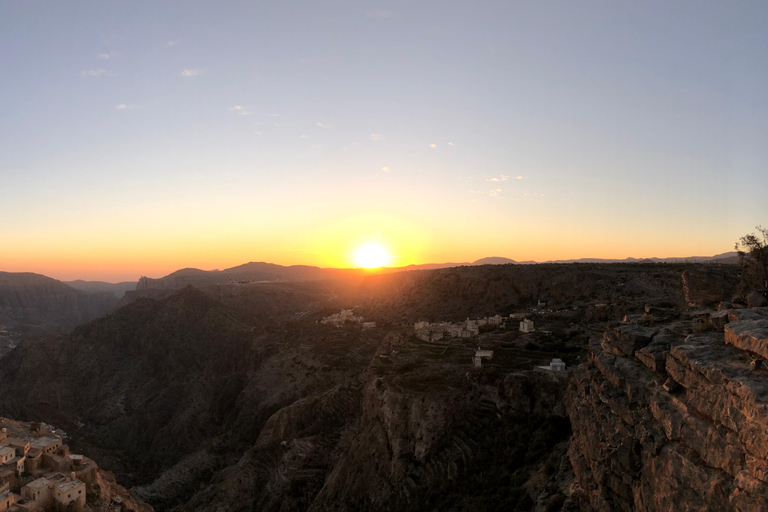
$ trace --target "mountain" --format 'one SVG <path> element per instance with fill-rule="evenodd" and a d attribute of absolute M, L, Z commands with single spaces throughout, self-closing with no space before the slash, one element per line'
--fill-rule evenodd
<path fill-rule="evenodd" d="M 102 292 L 88 293 L 69 286 L 60 281 L 39 274 L 29 273 L 16 273 L 0 272 L 0 324 L 12 329 L 43 333 L 66 332 L 81 324 L 103 315 L 118 303 L 113 294 Z"/>
<path fill-rule="evenodd" d="M 511 264 L 520 265 L 538 264 L 531 260 L 519 262 L 505 257 L 487 257 L 471 262 L 453 262 L 410 265 L 403 267 L 384 267 L 375 269 L 325 268 L 304 265 L 284 266 L 263 262 L 252 262 L 223 270 L 214 270 L 208 271 L 192 268 L 181 269 L 161 278 L 141 277 L 134 289 L 139 293 L 130 295 L 126 298 L 129 302 L 136 296 L 159 298 L 167 296 L 167 293 L 158 293 L 157 290 L 177 290 L 189 285 L 201 288 L 214 285 L 255 283 L 262 282 L 291 282 L 362 278 L 372 275 L 396 273 L 406 271 L 431 270 L 466 266 L 499 265 Z M 668 258 L 646 258 L 641 260 L 629 257 L 623 260 L 615 259 L 583 258 L 579 259 L 547 261 L 546 263 L 737 263 L 737 255 L 734 251 L 710 257 Z M 102 286 L 101 290 L 119 290 L 128 289 L 127 283 L 120 283 L 111 287 Z M 87 283 L 89 288 L 95 290 L 101 283 Z M 84 290 L 87 285 L 80 285 Z"/>
<path fill-rule="evenodd" d="M 129 282 L 111 283 L 99 281 L 91 281 L 78 280 L 66 282 L 63 283 L 75 289 L 90 293 L 111 293 L 118 299 L 122 298 L 126 291 L 135 290 L 136 288 L 136 282 Z"/>

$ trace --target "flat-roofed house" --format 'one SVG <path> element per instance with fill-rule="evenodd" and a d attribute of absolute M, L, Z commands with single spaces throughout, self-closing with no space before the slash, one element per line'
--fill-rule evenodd
<path fill-rule="evenodd" d="M 29 441 L 13 437 L 8 437 L 0 442 L 0 445 L 7 446 L 15 449 L 18 456 L 24 456 L 30 448 Z"/>
<path fill-rule="evenodd" d="M 71 506 L 73 510 L 82 510 L 85 504 L 86 498 L 86 485 L 81 481 L 77 479 L 71 479 L 64 482 L 58 483 L 54 485 L 54 497 L 57 507 L 67 508 Z"/>
<path fill-rule="evenodd" d="M 9 463 L 16 455 L 15 449 L 7 446 L 0 448 L 0 464 L 4 465 Z"/>
<path fill-rule="evenodd" d="M 20 496 L 12 492 L 8 491 L 3 491 L 5 492 L 0 493 L 0 511 L 9 510 L 11 506 L 15 504 L 20 498 Z"/>
<path fill-rule="evenodd" d="M 29 500 L 34 500 L 41 504 L 44 507 L 49 507 L 53 502 L 53 482 L 44 477 L 32 481 L 21 488 L 21 496 Z"/>
<path fill-rule="evenodd" d="M 473 359 L 473 363 L 475 367 L 482 367 L 482 359 L 486 358 L 490 360 L 493 356 L 493 350 L 481 350 L 479 346 Z"/>
<path fill-rule="evenodd" d="M 54 436 L 43 436 L 41 437 L 35 438 L 30 441 L 30 447 L 38 448 L 44 453 L 51 453 L 56 450 L 63 444 L 61 438 Z"/>

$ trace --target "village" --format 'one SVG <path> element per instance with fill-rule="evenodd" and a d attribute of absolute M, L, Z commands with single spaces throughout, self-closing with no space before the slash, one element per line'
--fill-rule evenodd
<path fill-rule="evenodd" d="M 58 435 L 57 431 L 46 425 L 32 422 L 29 429 L 23 428 L 23 424 L 3 418 L 0 433 L 0 511 L 50 512 L 90 510 L 85 503 L 89 486 L 96 486 L 99 478 L 97 464 L 85 456 L 71 453 L 68 445 L 64 443 L 63 435 Z M 110 512 L 123 511 L 121 498 L 116 496 L 110 504 Z"/>
<path fill-rule="evenodd" d="M 460 322 L 440 322 L 418 321 L 413 324 L 413 335 L 423 343 L 421 352 L 437 349 L 441 357 L 447 354 L 453 354 L 450 344 L 450 339 L 458 339 L 464 341 L 475 338 L 480 338 L 477 348 L 471 358 L 471 364 L 476 368 L 482 368 L 483 361 L 490 362 L 494 357 L 494 349 L 480 347 L 483 343 L 498 344 L 500 334 L 506 334 L 508 339 L 510 331 L 515 330 L 524 335 L 531 335 L 535 333 L 540 336 L 551 337 L 552 331 L 545 329 L 536 330 L 534 321 L 530 317 L 534 315 L 544 315 L 550 313 L 561 313 L 566 310 L 556 311 L 546 310 L 546 302 L 538 300 L 535 307 L 531 307 L 528 312 L 510 313 L 507 317 L 499 314 L 475 319 L 468 318 Z M 364 329 L 376 328 L 376 322 L 367 321 L 361 316 L 356 314 L 354 309 L 346 309 L 321 319 L 319 323 L 339 328 L 345 325 L 359 325 Z M 551 372 L 567 372 L 567 366 L 560 358 L 554 357 L 548 365 L 537 364 L 533 365 L 533 370 Z M 391 354 L 378 356 L 386 360 L 402 359 L 406 354 L 400 350 L 394 349 Z M 493 332 L 499 333 L 492 337 Z M 530 347 L 530 340 L 526 338 Z"/>

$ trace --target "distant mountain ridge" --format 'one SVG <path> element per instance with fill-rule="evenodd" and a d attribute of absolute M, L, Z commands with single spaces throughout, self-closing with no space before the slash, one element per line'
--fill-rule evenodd
<path fill-rule="evenodd" d="M 81 324 L 104 315 L 117 304 L 117 300 L 112 292 L 88 292 L 76 289 L 60 281 L 40 274 L 0 272 L 0 325 L 7 327 L 42 332 L 66 332 Z"/>
<path fill-rule="evenodd" d="M 385 267 L 377 269 L 354 269 L 324 268 L 303 265 L 285 266 L 263 262 L 252 262 L 222 270 L 212 270 L 208 271 L 192 268 L 181 269 L 161 278 L 141 277 L 135 288 L 137 292 L 148 290 L 175 290 L 190 285 L 201 287 L 217 285 L 260 282 L 324 280 L 359 277 L 375 274 L 384 274 L 415 270 L 431 270 L 464 266 L 498 265 L 509 264 L 526 265 L 539 263 L 531 260 L 519 262 L 505 257 L 494 256 L 480 259 L 473 262 L 461 262 L 433 263 L 395 267 Z M 739 261 L 736 251 L 707 257 L 665 258 L 639 258 L 613 259 L 587 258 L 565 260 L 552 260 L 541 263 L 713 263 L 734 264 Z"/>

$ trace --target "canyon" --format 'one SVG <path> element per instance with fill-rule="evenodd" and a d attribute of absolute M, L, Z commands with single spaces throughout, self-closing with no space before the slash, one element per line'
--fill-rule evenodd
<path fill-rule="evenodd" d="M 27 337 L 0 360 L 0 414 L 61 425 L 70 433 L 72 446 L 115 473 L 118 482 L 156 510 L 626 510 L 678 510 L 681 503 L 693 510 L 763 510 L 765 499 L 765 393 L 768 371 L 762 365 L 768 311 L 748 305 L 737 296 L 738 268 L 727 265 L 588 263 L 556 265 L 487 265 L 295 282 L 244 282 L 190 285 L 182 280 L 162 290 L 150 287 L 125 295 L 120 308 L 65 333 Z M 455 322 L 495 315 L 531 318 L 537 331 L 523 334 L 512 320 L 469 339 L 420 340 L 413 334 L 413 321 Z M 320 320 L 347 307 L 376 327 L 364 329 L 357 323 L 324 326 Z M 560 373 L 537 368 L 561 357 L 570 370 Z M 479 345 L 494 355 L 477 368 L 471 361 Z"/>

